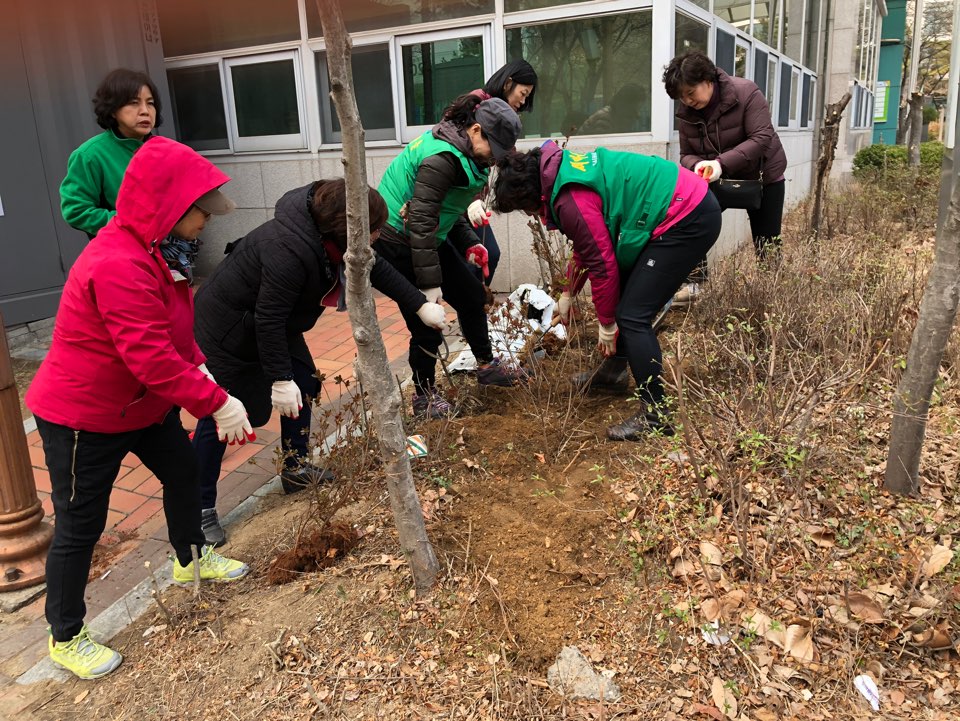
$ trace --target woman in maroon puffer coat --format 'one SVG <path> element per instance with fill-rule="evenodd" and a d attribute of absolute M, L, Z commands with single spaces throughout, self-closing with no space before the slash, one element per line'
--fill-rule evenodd
<path fill-rule="evenodd" d="M 779 248 L 784 198 L 786 155 L 772 123 L 771 115 L 764 95 L 755 83 L 744 78 L 729 76 L 702 53 L 694 51 L 674 58 L 665 69 L 663 80 L 668 96 L 681 102 L 676 116 L 680 143 L 681 165 L 714 182 L 722 176 L 741 179 L 762 179 L 764 184 L 762 204 L 758 210 L 747 210 L 757 257 L 762 260 L 769 249 Z"/>

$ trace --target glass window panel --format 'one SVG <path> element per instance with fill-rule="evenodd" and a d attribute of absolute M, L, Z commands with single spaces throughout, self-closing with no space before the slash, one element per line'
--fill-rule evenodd
<path fill-rule="evenodd" d="M 785 0 L 785 8 L 783 24 L 783 39 L 782 48 L 785 55 L 799 62 L 802 57 L 802 38 L 804 15 L 804 0 Z"/>
<path fill-rule="evenodd" d="M 432 125 L 439 122 L 444 108 L 460 95 L 483 86 L 484 80 L 483 37 L 475 36 L 425 42 L 402 46 L 402 64 L 407 125 Z"/>
<path fill-rule="evenodd" d="M 675 21 L 675 56 L 696 50 L 708 53 L 710 26 L 677 11 Z"/>
<path fill-rule="evenodd" d="M 367 140 L 395 139 L 396 135 L 392 97 L 393 92 L 389 49 L 387 45 L 353 47 L 351 57 L 354 88 L 358 109 Z M 317 74 L 321 115 L 322 135 L 324 142 L 339 142 L 341 138 L 341 128 L 333 101 L 330 97 L 330 86 L 325 52 L 317 52 L 316 56 Z"/>
<path fill-rule="evenodd" d="M 778 60 L 774 57 L 768 58 L 767 77 L 767 82 L 765 95 L 772 117 L 775 109 L 777 71 L 778 67 Z"/>
<path fill-rule="evenodd" d="M 810 113 L 811 89 L 811 76 L 808 74 L 804 74 L 803 79 L 803 87 L 801 104 L 800 125 L 802 127 L 807 127 Z"/>
<path fill-rule="evenodd" d="M 534 110 L 523 115 L 524 134 L 528 137 L 562 136 L 576 133 L 605 133 L 644 132 L 650 131 L 651 63 L 652 34 L 650 10 L 633 13 L 508 29 L 506 33 L 508 59 L 523 57 L 537 69 L 540 78 Z"/>
<path fill-rule="evenodd" d="M 739 43 L 737 43 L 735 50 L 735 76 L 744 78 L 747 77 L 748 56 L 749 48 Z"/>
<path fill-rule="evenodd" d="M 590 2 L 593 0 L 504 0 L 504 12 L 513 12 L 551 7 L 586 2 Z"/>
<path fill-rule="evenodd" d="M 754 81 L 763 94 L 766 95 L 767 81 L 767 69 L 768 53 L 758 48 L 755 50 L 754 67 Z"/>
<path fill-rule="evenodd" d="M 810 96 L 809 106 L 808 121 L 812 124 L 814 121 L 816 110 L 817 97 L 816 92 L 816 78 L 811 78 L 809 98 Z"/>
<path fill-rule="evenodd" d="M 495 0 L 422 0 L 418 2 L 400 2 L 396 0 L 351 0 L 341 3 L 341 11 L 348 32 L 358 32 L 393 27 L 400 27 L 441 20 L 467 18 L 478 15 L 492 14 L 494 10 Z M 307 29 L 310 37 L 322 37 L 322 27 L 316 5 L 316 0 L 306 0 Z"/>
<path fill-rule="evenodd" d="M 786 128 L 789 124 L 791 95 L 792 91 L 792 67 L 790 64 L 781 62 L 778 116 L 778 125 Z"/>
<path fill-rule="evenodd" d="M 751 0 L 714 0 L 713 10 L 714 14 L 738 29 L 745 31 L 749 31 L 751 18 Z"/>
<path fill-rule="evenodd" d="M 177 140 L 198 151 L 229 149 L 229 144 L 219 64 L 212 64 L 167 70 Z"/>
<path fill-rule="evenodd" d="M 300 38 L 299 14 L 296 0 L 272 0 L 268 3 L 259 0 L 156 0 L 164 55 L 170 57 L 296 40 Z"/>
<path fill-rule="evenodd" d="M 238 133 L 240 137 L 299 134 L 301 130 L 294 66 L 290 59 L 235 65 L 230 67 Z"/>
<path fill-rule="evenodd" d="M 721 68 L 730 75 L 734 75 L 735 59 L 735 36 L 718 28 L 716 32 L 716 57 L 715 62 L 717 66 Z"/>
<path fill-rule="evenodd" d="M 800 83 L 800 77 L 798 72 L 794 71 L 792 74 L 791 90 L 790 95 L 790 118 L 791 122 L 797 120 L 799 107 Z"/>
<path fill-rule="evenodd" d="M 762 42 L 767 43 L 770 36 L 770 28 L 769 26 L 771 18 L 769 0 L 755 0 L 754 5 L 753 20 L 750 32 L 753 36 Z"/>
<path fill-rule="evenodd" d="M 806 14 L 806 31 L 803 64 L 815 72 L 818 72 L 821 53 L 820 40 L 821 36 L 820 17 L 821 2 L 814 0 L 808 0 Z"/>
<path fill-rule="evenodd" d="M 701 8 L 705 10 L 710 10 L 710 4 L 711 0 L 687 0 L 692 4 Z"/>

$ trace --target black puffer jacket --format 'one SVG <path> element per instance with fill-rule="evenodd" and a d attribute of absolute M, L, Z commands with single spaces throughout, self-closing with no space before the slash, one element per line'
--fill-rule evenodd
<path fill-rule="evenodd" d="M 339 280 L 340 263 L 331 260 L 331 253 L 337 252 L 332 240 L 321 236 L 307 208 L 315 183 L 288 192 L 277 202 L 274 218 L 255 229 L 234 244 L 229 254 L 197 292 L 195 300 L 195 334 L 213 372 L 232 375 L 244 368 L 262 368 L 262 375 L 271 381 L 292 375 L 291 356 L 304 354 L 305 346 L 302 334 L 313 327 L 327 305 L 335 307 L 342 288 Z M 388 263 L 377 255 L 371 274 L 371 285 L 398 303 L 401 309 L 415 312 L 426 298 Z M 308 355 L 303 361 L 313 365 Z"/>
<path fill-rule="evenodd" d="M 469 183 L 459 159 L 451 152 L 443 152 L 427 157 L 420 166 L 416 176 L 413 195 L 408 204 L 404 241 L 409 243 L 418 287 L 425 288 L 441 286 L 442 278 L 437 251 L 437 230 L 440 214 L 440 206 L 451 187 L 463 187 Z M 469 247 L 480 242 L 465 217 L 460 217 L 453 225 L 446 238 L 462 257 Z M 468 139 L 448 120 L 437 125 L 433 132 L 436 137 L 452 144 L 466 154 L 472 155 L 472 148 Z"/>

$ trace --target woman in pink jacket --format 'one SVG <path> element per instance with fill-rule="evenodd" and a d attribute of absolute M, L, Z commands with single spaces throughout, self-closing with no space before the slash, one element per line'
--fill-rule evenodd
<path fill-rule="evenodd" d="M 163 504 L 171 542 L 176 553 L 172 575 L 177 582 L 191 582 L 194 575 L 191 546 L 197 546 L 201 579 L 232 582 L 249 572 L 246 564 L 222 557 L 203 545 L 196 457 L 179 419 L 178 406 L 198 417 L 215 416 L 221 440 L 241 443 L 254 437 L 242 404 L 217 386 L 205 368 L 203 355 L 194 341 L 192 296 L 185 280 L 175 281 L 157 247 L 172 231 L 184 239 L 195 239 L 211 214 L 226 214 L 234 205 L 217 189 L 230 179 L 195 151 L 166 138 L 152 138 L 133 156 L 119 190 L 116 214 L 85 248 L 70 271 L 58 310 L 52 345 L 25 398 L 36 419 L 51 480 L 56 529 L 46 564 L 47 592 L 45 615 L 50 625 L 50 659 L 82 678 L 97 678 L 113 671 L 123 661 L 119 653 L 91 639 L 84 624 L 84 592 L 95 545 L 105 527 L 111 488 L 125 454 L 135 453 L 163 484 Z"/>

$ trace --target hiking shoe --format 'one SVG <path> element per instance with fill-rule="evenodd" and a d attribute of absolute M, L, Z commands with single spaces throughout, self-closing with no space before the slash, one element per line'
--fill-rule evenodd
<path fill-rule="evenodd" d="M 245 576 L 250 570 L 248 565 L 242 562 L 227 558 L 215 552 L 212 546 L 204 545 L 199 560 L 200 576 L 201 580 L 220 582 L 230 582 L 238 580 Z M 193 560 L 185 567 L 175 558 L 173 566 L 173 581 L 180 585 L 188 585 L 194 582 Z"/>
<path fill-rule="evenodd" d="M 687 283 L 680 288 L 673 297 L 672 308 L 678 308 L 687 307 L 697 300 L 702 293 L 701 286 L 697 283 Z"/>
<path fill-rule="evenodd" d="M 594 393 L 624 396 L 628 395 L 630 373 L 627 364 L 627 358 L 613 356 L 605 359 L 594 371 L 587 371 L 573 375 L 570 379 L 576 390 L 581 393 Z"/>
<path fill-rule="evenodd" d="M 639 441 L 657 433 L 662 436 L 674 436 L 674 428 L 657 412 L 640 412 L 620 423 L 607 428 L 607 439 L 619 441 Z"/>
<path fill-rule="evenodd" d="M 201 518 L 201 528 L 205 537 L 206 543 L 213 547 L 220 547 L 226 543 L 226 537 L 225 532 L 219 521 L 217 512 L 214 507 L 209 509 L 202 509 Z"/>
<path fill-rule="evenodd" d="M 529 374 L 521 368 L 502 364 L 500 360 L 496 358 L 482 365 L 478 365 L 475 372 L 478 383 L 485 386 L 511 387 L 529 380 Z"/>
<path fill-rule="evenodd" d="M 453 417 L 455 414 L 455 409 L 439 392 L 436 388 L 427 389 L 422 393 L 415 392 L 413 398 L 413 412 L 415 417 L 430 419 L 441 419 Z"/>
<path fill-rule="evenodd" d="M 308 463 L 296 468 L 283 470 L 281 474 L 281 482 L 283 490 L 286 495 L 294 494 L 314 485 L 329 482 L 335 480 L 334 474 L 326 469 Z"/>
<path fill-rule="evenodd" d="M 87 680 L 100 678 L 114 671 L 122 663 L 122 655 L 105 645 L 96 642 L 91 639 L 87 627 L 83 626 L 80 632 L 69 641 L 55 642 L 51 634 L 48 639 L 49 655 L 53 663 L 71 672 L 81 679 Z"/>

